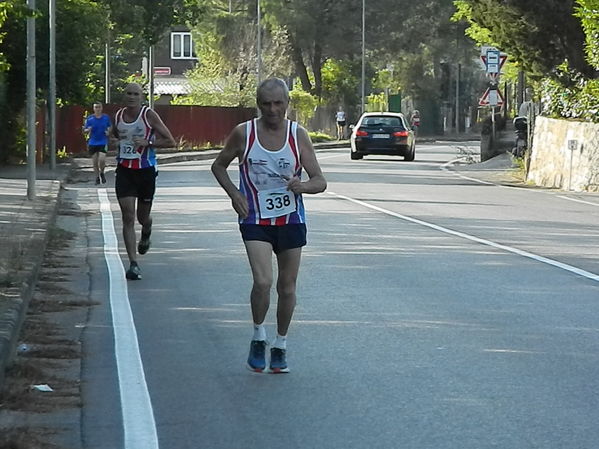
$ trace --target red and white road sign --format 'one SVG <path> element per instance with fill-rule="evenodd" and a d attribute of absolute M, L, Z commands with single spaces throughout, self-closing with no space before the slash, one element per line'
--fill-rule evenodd
<path fill-rule="evenodd" d="M 479 101 L 479 106 L 494 106 L 492 107 L 501 106 L 504 104 L 504 98 L 499 90 L 487 88 L 485 92 Z"/>
<path fill-rule="evenodd" d="M 481 54 L 480 58 L 483 63 L 485 67 L 485 71 L 490 78 L 495 79 L 500 75 L 501 69 L 505 62 L 507 58 L 507 54 L 498 52 L 500 50 L 488 50 L 485 54 Z"/>

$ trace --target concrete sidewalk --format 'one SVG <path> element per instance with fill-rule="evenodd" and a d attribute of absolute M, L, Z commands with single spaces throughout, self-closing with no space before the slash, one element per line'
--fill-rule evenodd
<path fill-rule="evenodd" d="M 93 182 L 91 171 L 91 160 L 87 157 L 76 157 L 65 163 L 58 163 L 55 171 L 51 171 L 47 166 L 36 166 L 36 198 L 32 201 L 27 200 L 27 166 L 0 166 L 0 389 L 2 388 L 5 370 L 10 364 L 16 348 L 21 328 L 39 273 L 50 232 L 55 222 L 62 184 L 71 181 Z M 454 166 L 452 170 L 466 170 L 468 176 L 477 177 L 497 183 L 512 179 L 512 168 L 510 158 L 504 158 L 493 165 L 474 164 L 470 166 Z M 159 164 L 163 164 L 195 160 L 204 160 L 213 159 L 220 150 L 206 150 L 189 152 L 162 152 L 158 154 Z M 319 144 L 315 144 L 316 151 L 331 148 L 349 147 L 349 143 L 345 141 Z M 115 165 L 114 157 L 108 156 L 107 161 L 109 168 Z M 449 140 L 444 137 L 438 140 Z"/>

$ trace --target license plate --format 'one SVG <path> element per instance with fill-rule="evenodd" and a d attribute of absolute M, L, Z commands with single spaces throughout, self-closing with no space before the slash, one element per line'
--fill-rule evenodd
<path fill-rule="evenodd" d="M 373 134 L 372 137 L 376 139 L 387 139 L 391 136 L 388 134 Z"/>

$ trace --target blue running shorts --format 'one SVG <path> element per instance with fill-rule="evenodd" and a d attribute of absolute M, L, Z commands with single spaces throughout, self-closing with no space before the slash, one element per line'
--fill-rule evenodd
<path fill-rule="evenodd" d="M 240 229 L 243 241 L 248 241 L 255 240 L 267 242 L 271 244 L 275 254 L 278 254 L 286 250 L 305 246 L 307 242 L 306 238 L 307 234 L 306 224 L 302 223 L 300 224 L 290 224 L 278 226 L 249 224 L 240 224 Z"/>

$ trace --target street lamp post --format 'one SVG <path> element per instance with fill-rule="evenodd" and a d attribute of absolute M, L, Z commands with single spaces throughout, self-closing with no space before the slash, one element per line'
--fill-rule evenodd
<path fill-rule="evenodd" d="M 56 0 L 49 0 L 49 96 L 48 100 L 49 124 L 49 143 L 50 167 L 52 171 L 56 168 Z"/>
<path fill-rule="evenodd" d="M 31 200 L 35 199 L 36 193 L 35 185 L 36 175 L 36 61 L 35 48 L 36 44 L 35 31 L 35 16 L 32 14 L 26 18 L 27 42 L 26 72 L 27 84 L 26 93 L 27 127 L 27 198 Z M 32 13 L 36 9 L 35 0 L 27 0 L 27 6 Z"/>
<path fill-rule="evenodd" d="M 361 81 L 361 113 L 365 113 L 365 0 L 362 0 L 362 43 L 361 41 L 362 47 L 362 52 Z"/>
<path fill-rule="evenodd" d="M 261 42 L 261 15 L 260 0 L 257 0 L 257 84 L 259 85 L 261 81 L 262 75 L 262 65 Z"/>

